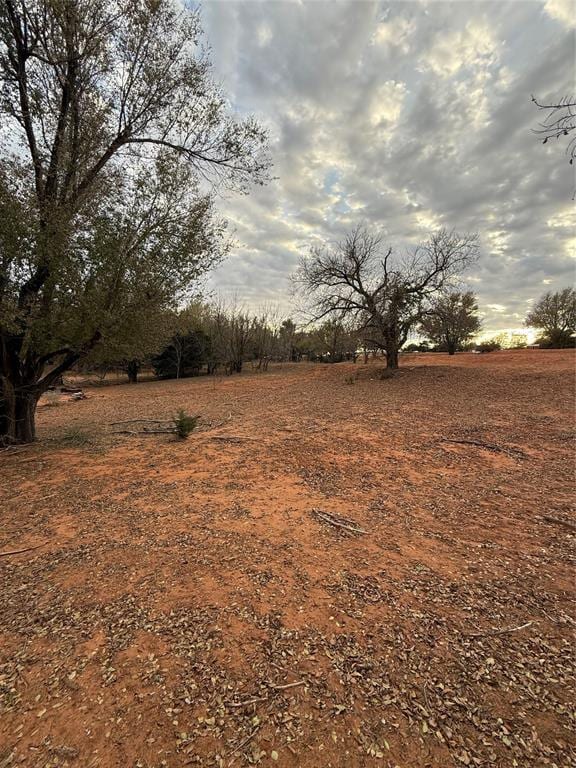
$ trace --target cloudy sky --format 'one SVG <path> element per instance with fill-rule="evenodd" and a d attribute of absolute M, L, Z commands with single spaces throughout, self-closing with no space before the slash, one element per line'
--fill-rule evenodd
<path fill-rule="evenodd" d="M 301 253 L 315 241 L 336 239 L 356 223 L 364 222 L 384 232 L 389 243 L 400 250 L 425 239 L 430 231 L 441 226 L 479 232 L 483 249 L 479 264 L 467 277 L 468 284 L 477 292 L 488 330 L 519 328 L 530 302 L 546 290 L 561 288 L 573 282 L 576 241 L 573 197 L 575 180 L 562 144 L 553 141 L 544 146 L 530 132 L 540 119 L 530 94 L 543 99 L 574 93 L 576 3 L 571 0 L 492 2 L 404 2 L 272 0 L 205 0 L 201 12 L 216 71 L 236 111 L 255 113 L 271 130 L 275 181 L 245 198 L 232 197 L 219 203 L 236 234 L 237 248 L 212 278 L 211 284 L 223 296 L 237 295 L 251 309 L 272 303 L 288 314 L 291 304 L 290 277 Z"/>

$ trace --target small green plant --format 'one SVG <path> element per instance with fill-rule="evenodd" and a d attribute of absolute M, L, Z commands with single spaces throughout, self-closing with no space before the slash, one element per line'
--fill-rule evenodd
<path fill-rule="evenodd" d="M 187 439 L 188 437 L 194 430 L 198 424 L 199 416 L 188 416 L 182 408 L 173 419 L 174 430 L 178 438 L 183 439 Z"/>
<path fill-rule="evenodd" d="M 59 437 L 58 441 L 62 447 L 83 447 L 94 444 L 92 436 L 77 426 L 71 426 L 64 431 Z"/>
<path fill-rule="evenodd" d="M 355 383 L 355 379 L 356 380 L 354 375 L 349 375 L 344 378 L 344 380 L 345 384 L 349 385 L 353 385 Z"/>

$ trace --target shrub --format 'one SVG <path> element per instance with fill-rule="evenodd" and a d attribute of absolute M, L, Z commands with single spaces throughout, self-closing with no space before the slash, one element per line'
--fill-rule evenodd
<path fill-rule="evenodd" d="M 94 444 L 93 437 L 88 433 L 79 427 L 75 426 L 71 426 L 64 431 L 55 441 L 63 447 L 83 447 Z"/>
<path fill-rule="evenodd" d="M 476 345 L 476 350 L 481 353 L 487 353 L 500 350 L 501 346 L 499 342 L 495 340 L 487 340 Z"/>
<path fill-rule="evenodd" d="M 402 351 L 407 353 L 414 352 L 418 352 L 418 353 L 430 351 L 430 347 L 428 343 L 425 342 L 421 343 L 411 343 L 406 346 L 402 348 Z"/>
<path fill-rule="evenodd" d="M 173 420 L 175 432 L 180 439 L 185 439 L 193 432 L 197 425 L 200 416 L 191 416 L 186 414 L 184 410 L 181 409 Z"/>
<path fill-rule="evenodd" d="M 553 331 L 537 339 L 536 342 L 540 348 L 547 349 L 554 349 L 573 348 L 576 344 L 576 337 L 568 331 Z"/>

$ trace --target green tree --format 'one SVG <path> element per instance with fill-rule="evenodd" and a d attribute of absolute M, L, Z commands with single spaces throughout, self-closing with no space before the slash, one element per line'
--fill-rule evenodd
<path fill-rule="evenodd" d="M 120 306 L 130 313 L 146 305 L 150 291 L 159 281 L 163 292 L 197 269 L 198 228 L 195 184 L 189 192 L 194 173 L 245 192 L 251 183 L 264 183 L 269 175 L 265 132 L 252 117 L 240 120 L 229 114 L 224 96 L 211 79 L 209 59 L 198 51 L 201 33 L 198 14 L 170 0 L 18 0 L 0 0 L 0 136 L 7 148 L 0 169 L 0 441 L 30 441 L 34 439 L 36 402 L 48 386 L 98 344 L 110 329 L 109 317 L 117 317 Z M 127 242 L 114 236 L 116 224 L 128 222 L 132 203 L 137 205 L 140 225 Z M 175 222 L 166 203 L 175 197 L 182 223 Z M 162 254 L 174 253 L 165 269 Z M 131 253 L 130 267 L 123 267 L 127 250 Z M 131 198 L 145 189 L 142 203 Z"/>
<path fill-rule="evenodd" d="M 434 344 L 453 355 L 475 334 L 481 329 L 481 322 L 478 316 L 478 306 L 476 298 L 472 292 L 446 292 L 439 295 L 434 299 L 422 320 L 420 326 L 420 332 Z"/>
<path fill-rule="evenodd" d="M 555 348 L 573 347 L 575 342 L 574 336 L 576 329 L 576 291 L 572 288 L 566 288 L 555 293 L 547 292 L 540 298 L 526 316 L 525 325 L 539 329 L 543 332 L 543 337 L 539 342 L 544 346 Z"/>

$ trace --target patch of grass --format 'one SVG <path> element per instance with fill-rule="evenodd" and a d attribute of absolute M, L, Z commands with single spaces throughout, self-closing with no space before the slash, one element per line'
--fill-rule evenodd
<path fill-rule="evenodd" d="M 44 396 L 47 406 L 52 407 L 56 407 L 61 405 L 61 393 L 56 390 L 50 390 L 45 392 Z"/>
<path fill-rule="evenodd" d="M 199 420 L 199 416 L 191 416 L 185 413 L 184 409 L 180 409 L 178 413 L 174 418 L 173 421 L 175 433 L 179 439 L 187 439 L 190 434 L 194 431 L 197 426 Z"/>
<path fill-rule="evenodd" d="M 56 441 L 63 447 L 84 447 L 93 445 L 94 441 L 93 436 L 77 426 L 73 426 L 66 429 L 59 437 Z"/>

